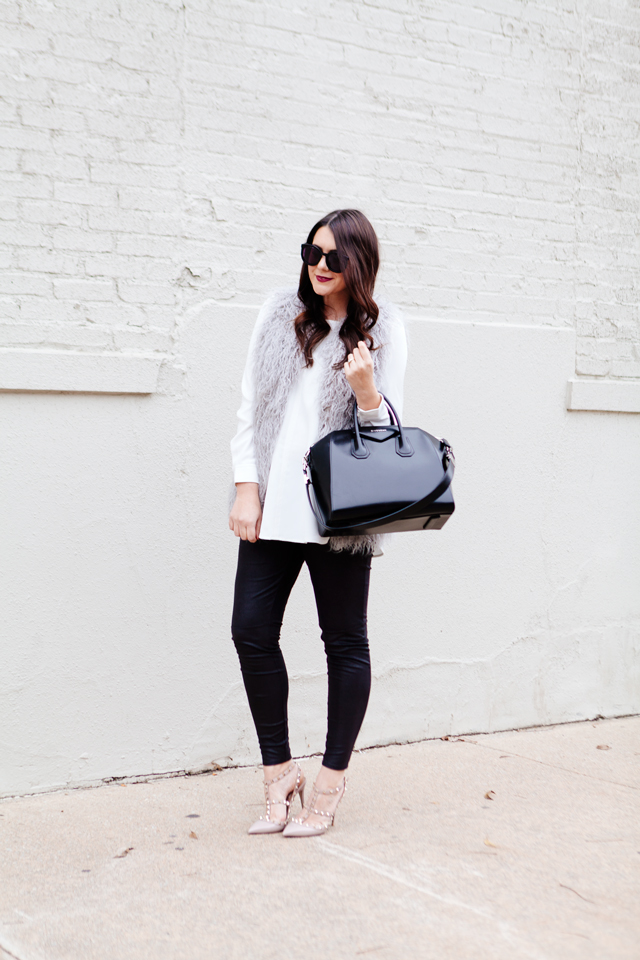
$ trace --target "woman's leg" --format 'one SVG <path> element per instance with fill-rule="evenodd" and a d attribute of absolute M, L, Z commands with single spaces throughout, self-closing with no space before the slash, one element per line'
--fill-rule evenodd
<path fill-rule="evenodd" d="M 331 552 L 327 546 L 308 544 L 305 550 L 305 558 L 308 565 L 316 599 L 319 622 L 327 656 L 328 674 L 328 725 L 323 767 L 336 772 L 339 780 L 348 765 L 352 750 L 366 712 L 371 684 L 371 675 L 367 628 L 367 611 L 371 556 L 345 552 Z"/>
<path fill-rule="evenodd" d="M 366 711 L 370 689 L 371 676 L 367 632 L 367 609 L 371 556 L 331 552 L 327 546 L 306 544 L 305 555 L 315 593 L 320 626 L 327 656 L 329 685 L 327 738 L 323 764 L 314 784 L 309 801 L 300 818 L 295 818 L 284 829 L 284 837 L 309 836 L 324 832 L 333 821 L 333 816 L 346 788 L 345 776 L 352 750 Z"/>
<path fill-rule="evenodd" d="M 288 681 L 286 668 L 279 644 L 281 625 L 287 601 L 303 562 L 302 545 L 279 541 L 259 540 L 254 543 L 241 540 L 239 544 L 238 565 L 235 586 L 232 635 L 240 661 L 242 674 L 258 738 L 265 767 L 285 765 L 291 758 L 288 737 L 287 715 Z"/>

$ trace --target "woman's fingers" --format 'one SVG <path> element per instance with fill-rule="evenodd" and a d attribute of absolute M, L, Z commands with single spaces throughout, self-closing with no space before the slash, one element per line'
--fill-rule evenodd
<path fill-rule="evenodd" d="M 254 543 L 257 540 L 256 529 L 258 523 L 251 521 L 242 523 L 239 526 L 239 535 L 242 540 L 247 540 Z"/>
<path fill-rule="evenodd" d="M 360 359 L 366 364 L 373 363 L 372 359 L 371 354 L 367 346 L 366 342 L 360 341 L 354 351 L 355 354 L 356 350 Z"/>
<path fill-rule="evenodd" d="M 241 519 L 231 516 L 229 520 L 229 526 L 235 536 L 243 540 L 248 540 L 253 543 L 259 538 L 259 534 L 261 523 L 261 512 L 256 520 L 251 520 Z"/>
<path fill-rule="evenodd" d="M 345 364 L 345 369 L 349 369 L 351 372 L 355 372 L 373 368 L 373 360 L 365 342 L 361 341 L 348 356 L 347 360 Z"/>
<path fill-rule="evenodd" d="M 247 539 L 247 523 L 232 515 L 229 517 L 229 526 L 235 536 L 241 539 Z"/>

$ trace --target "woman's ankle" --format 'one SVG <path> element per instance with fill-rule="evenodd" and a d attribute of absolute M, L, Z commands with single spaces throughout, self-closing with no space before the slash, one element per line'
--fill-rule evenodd
<path fill-rule="evenodd" d="M 347 769 L 341 770 L 336 770 L 322 765 L 315 781 L 316 787 L 320 790 L 333 790 L 342 785 L 345 779 Z"/>
<path fill-rule="evenodd" d="M 290 767 L 293 765 L 292 758 L 279 764 L 271 765 L 263 765 L 264 780 L 268 781 L 280 776 Z"/>

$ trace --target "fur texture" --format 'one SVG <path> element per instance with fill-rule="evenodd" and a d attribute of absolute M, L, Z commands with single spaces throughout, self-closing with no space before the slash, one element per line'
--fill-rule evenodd
<path fill-rule="evenodd" d="M 257 343 L 255 367 L 256 401 L 254 425 L 254 442 L 257 467 L 260 480 L 260 499 L 263 504 L 274 450 L 282 424 L 289 394 L 304 364 L 304 358 L 294 331 L 294 318 L 304 309 L 295 289 L 278 290 L 268 300 L 268 312 Z M 335 347 L 330 359 L 329 372 L 320 392 L 320 438 L 332 431 L 348 427 L 352 417 L 353 393 L 341 369 L 335 370 L 333 365 L 344 358 L 344 344 L 337 337 Z M 382 348 L 373 352 L 374 376 L 379 383 L 385 357 L 384 345 L 388 338 L 390 324 L 397 319 L 389 303 L 379 302 L 379 318 L 372 331 L 376 345 Z M 373 552 L 380 536 L 330 537 L 330 550 L 355 552 Z"/>

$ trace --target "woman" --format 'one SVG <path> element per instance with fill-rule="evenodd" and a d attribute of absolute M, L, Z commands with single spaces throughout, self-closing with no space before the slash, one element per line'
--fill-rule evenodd
<path fill-rule="evenodd" d="M 266 814 L 250 827 L 249 834 L 283 832 L 286 837 L 320 835 L 333 823 L 335 810 L 346 789 L 346 773 L 350 756 L 365 714 L 371 683 L 367 628 L 367 606 L 371 558 L 377 546 L 377 536 L 322 538 L 307 500 L 302 467 L 303 454 L 319 437 L 350 424 L 355 394 L 361 424 L 388 424 L 391 419 L 380 392 L 387 395 L 400 414 L 407 344 L 402 323 L 389 305 L 375 303 L 373 293 L 379 262 L 378 241 L 372 225 L 359 210 L 336 210 L 315 224 L 302 248 L 303 263 L 298 290 L 277 291 L 263 306 L 253 333 L 243 379 L 238 431 L 231 444 L 236 495 L 228 526 L 240 540 L 232 626 L 232 632 L 260 745 L 264 767 Z M 288 677 L 278 641 L 285 607 L 303 563 L 308 564 L 328 663 L 328 724 L 325 754 L 308 803 L 304 804 L 305 778 L 297 763 L 291 761 L 287 720 Z M 299 793 L 303 804 L 301 817 L 291 818 L 291 805 Z"/>

